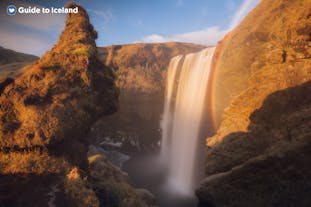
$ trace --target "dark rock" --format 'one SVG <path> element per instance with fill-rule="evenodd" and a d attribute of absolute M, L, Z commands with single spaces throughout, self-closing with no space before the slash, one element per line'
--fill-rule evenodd
<path fill-rule="evenodd" d="M 90 169 L 90 176 L 89 180 L 99 199 L 101 206 L 108 206 L 115 207 L 113 206 L 134 207 L 155 207 L 155 200 L 152 194 L 145 190 L 139 190 L 135 189 L 128 184 L 127 179 L 127 174 L 123 172 L 118 168 L 112 165 L 103 154 L 97 154 L 89 157 Z M 94 148 L 92 150 L 94 153 Z"/>
<path fill-rule="evenodd" d="M 12 78 L 7 77 L 9 78 L 4 78 L 0 79 L 0 95 L 1 95 L 6 87 L 10 84 L 14 82 L 14 79 Z"/>
<path fill-rule="evenodd" d="M 149 206 L 156 206 L 156 200 L 154 195 L 150 192 L 148 190 L 139 188 L 140 189 L 135 189 L 135 191 L 142 200 Z"/>

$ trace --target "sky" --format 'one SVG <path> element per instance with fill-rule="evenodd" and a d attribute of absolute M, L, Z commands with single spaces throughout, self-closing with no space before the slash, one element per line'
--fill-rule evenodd
<path fill-rule="evenodd" d="M 166 42 L 170 41 L 187 42 L 208 45 L 216 45 L 219 40 L 221 40 L 226 33 L 236 27 L 246 14 L 258 4 L 260 0 L 77 0 L 76 2 L 83 6 L 89 14 L 91 23 L 93 24 L 99 35 L 97 42 L 97 46 L 105 46 L 115 44 L 124 44 L 142 42 Z M 65 18 L 65 14 L 17 14 L 13 16 L 9 16 L 6 12 L 7 6 L 12 4 L 16 6 L 33 7 L 62 7 L 68 1 L 64 0 L 6 0 L 1 2 L 0 7 L 0 45 L 7 48 L 26 53 L 33 54 L 40 56 L 55 44 L 64 26 Z"/>

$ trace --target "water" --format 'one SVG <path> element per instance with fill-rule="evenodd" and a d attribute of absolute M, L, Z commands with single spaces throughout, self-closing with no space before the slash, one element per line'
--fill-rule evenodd
<path fill-rule="evenodd" d="M 210 121 L 207 115 L 208 109 L 206 104 L 206 90 L 209 76 L 210 64 L 214 49 L 208 48 L 198 53 L 174 57 L 171 61 L 168 69 L 165 99 L 165 103 L 158 101 L 156 103 L 154 97 L 145 101 L 136 101 L 142 99 L 136 96 L 131 101 L 123 102 L 123 113 L 118 112 L 118 116 L 101 123 L 97 129 L 101 129 L 100 131 L 94 130 L 93 135 L 99 137 L 98 143 L 107 147 L 107 136 L 114 137 L 114 132 L 120 131 L 124 131 L 129 134 L 134 134 L 127 129 L 136 129 L 136 133 L 140 132 L 140 145 L 146 145 L 157 140 L 153 135 L 159 128 L 159 114 L 163 111 L 161 123 L 162 133 L 162 140 L 160 152 L 152 150 L 145 150 L 131 154 L 130 159 L 124 162 L 121 169 L 128 173 L 130 184 L 136 188 L 145 188 L 155 195 L 158 207 L 198 207 L 198 200 L 194 193 L 194 188 L 198 186 L 194 179 L 195 176 L 199 181 L 204 175 L 204 161 L 205 139 L 212 131 Z M 124 151 L 122 147 L 110 144 L 108 149 Z M 139 113 L 143 115 L 142 119 L 137 119 Z M 112 134 L 105 134 L 111 129 Z M 152 117 L 152 122 L 147 121 Z M 202 204 L 200 207 L 208 207 Z M 104 127 L 109 125 L 109 129 Z M 160 130 L 159 134 L 156 138 L 160 137 Z M 197 169 L 199 165 L 202 169 Z M 128 139 L 127 135 L 124 139 Z M 149 114 L 153 116 L 146 116 Z"/>
<path fill-rule="evenodd" d="M 128 173 L 129 177 L 129 181 L 131 185 L 137 188 L 144 188 L 150 191 L 156 198 L 156 202 L 157 206 L 162 207 L 197 207 L 198 203 L 198 199 L 194 195 L 186 197 L 168 189 L 165 180 L 166 176 L 159 161 L 159 153 L 143 153 L 132 157 L 127 161 L 124 164 L 123 170 Z"/>
<path fill-rule="evenodd" d="M 167 184 L 167 188 L 172 188 L 172 190 L 186 196 L 192 196 L 196 185 L 195 179 L 196 175 L 196 155 L 198 147 L 201 122 L 203 117 L 208 83 L 212 60 L 215 49 L 214 46 L 203 50 L 197 53 L 189 54 L 184 57 L 178 56 L 172 59 L 168 69 L 166 88 L 164 112 L 161 124 L 162 129 L 161 160 L 168 169 Z"/>
<path fill-rule="evenodd" d="M 174 84 L 167 84 L 166 89 L 165 99 L 164 106 L 164 111 L 162 120 L 161 124 L 162 132 L 161 155 L 161 158 L 163 162 L 166 160 L 169 155 L 170 145 L 171 145 L 169 137 L 171 136 L 170 131 L 171 133 L 170 129 L 172 126 L 172 101 L 174 88 Z M 170 83 L 174 83 L 175 79 L 177 75 L 177 70 L 181 61 L 183 57 L 182 55 L 172 58 L 170 62 L 167 73 L 167 82 Z"/>

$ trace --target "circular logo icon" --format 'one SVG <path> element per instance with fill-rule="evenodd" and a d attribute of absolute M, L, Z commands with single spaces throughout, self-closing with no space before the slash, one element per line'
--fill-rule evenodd
<path fill-rule="evenodd" d="M 7 14 L 10 15 L 15 15 L 17 11 L 17 10 L 16 6 L 12 5 L 9 5 L 7 8 Z"/>

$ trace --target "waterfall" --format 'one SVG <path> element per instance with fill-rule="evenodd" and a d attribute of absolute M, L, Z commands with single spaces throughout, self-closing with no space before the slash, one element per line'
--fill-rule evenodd
<path fill-rule="evenodd" d="M 172 58 L 168 68 L 166 86 L 164 109 L 163 117 L 161 123 L 162 130 L 161 153 L 162 162 L 164 160 L 168 170 L 168 184 L 183 193 L 188 194 L 192 194 L 195 187 L 194 179 L 195 173 L 195 163 L 197 148 L 199 140 L 199 133 L 204 107 L 204 102 L 208 83 L 212 60 L 215 49 L 214 46 L 203 50 L 197 53 L 189 54 L 184 57 L 180 56 Z"/>
<path fill-rule="evenodd" d="M 172 126 L 172 96 L 174 88 L 174 84 L 167 84 L 166 87 L 165 98 L 164 107 L 164 111 L 162 120 L 161 124 L 162 132 L 161 153 L 161 160 L 163 164 L 166 161 L 169 156 L 171 142 L 170 144 L 170 140 L 171 133 L 170 135 L 171 130 L 170 129 Z M 167 73 L 167 83 L 174 83 L 177 70 L 179 63 L 183 56 L 182 55 L 172 58 L 170 62 Z"/>

